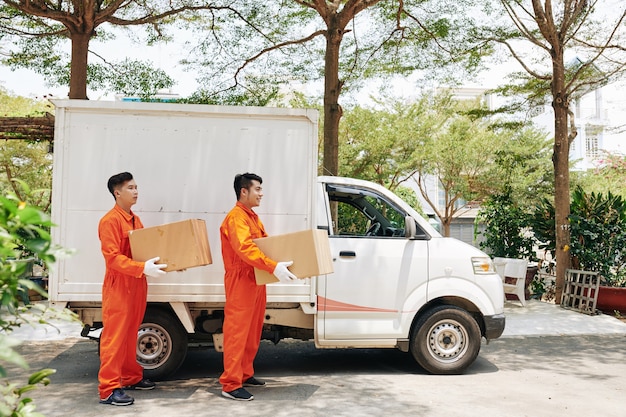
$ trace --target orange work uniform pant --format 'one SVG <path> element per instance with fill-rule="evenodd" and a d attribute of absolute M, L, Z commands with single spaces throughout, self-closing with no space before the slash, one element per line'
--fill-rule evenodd
<path fill-rule="evenodd" d="M 251 275 L 243 273 L 241 275 L 229 273 L 225 276 L 225 287 L 226 293 L 225 316 L 223 325 L 224 343 L 223 361 L 224 365 L 224 371 L 219 380 L 225 392 L 229 392 L 242 387 L 244 381 L 254 375 L 253 362 L 258 350 L 263 326 L 266 304 L 266 292 L 265 285 L 256 285 L 253 271 Z"/>
<path fill-rule="evenodd" d="M 137 278 L 117 275 L 119 276 L 107 276 L 103 285 L 102 302 L 103 329 L 100 338 L 100 368 L 98 376 L 100 398 L 107 398 L 114 389 L 138 383 L 143 377 L 143 369 L 136 359 L 136 350 L 138 330 L 145 314 L 147 295 L 147 282 L 145 278 Z"/>

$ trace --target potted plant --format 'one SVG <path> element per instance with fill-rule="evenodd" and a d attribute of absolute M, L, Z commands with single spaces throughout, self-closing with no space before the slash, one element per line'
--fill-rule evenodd
<path fill-rule="evenodd" d="M 519 205 L 513 201 L 511 189 L 505 189 L 502 193 L 491 195 L 482 206 L 476 220 L 484 226 L 482 233 L 484 240 L 480 243 L 480 247 L 491 256 L 518 259 L 526 259 L 533 263 L 537 261 L 533 247 L 534 241 L 532 235 L 528 230 L 529 214 Z M 538 268 L 536 264 L 529 264 L 527 271 L 525 283 L 525 298 L 530 299 L 529 286 L 535 277 Z M 508 300 L 510 294 L 506 294 Z"/>
<path fill-rule="evenodd" d="M 626 314 L 626 201 L 620 195 L 596 193 L 586 193 L 578 186 L 572 194 L 572 208 L 570 217 L 572 266 L 577 269 L 599 272 L 603 285 L 599 286 L 596 308 L 608 313 L 616 311 Z"/>

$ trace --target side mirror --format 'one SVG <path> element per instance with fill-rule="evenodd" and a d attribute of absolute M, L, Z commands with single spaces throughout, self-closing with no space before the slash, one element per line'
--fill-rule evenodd
<path fill-rule="evenodd" d="M 405 216 L 405 237 L 410 239 L 415 237 L 416 233 L 417 233 L 417 229 L 415 221 L 411 216 Z"/>

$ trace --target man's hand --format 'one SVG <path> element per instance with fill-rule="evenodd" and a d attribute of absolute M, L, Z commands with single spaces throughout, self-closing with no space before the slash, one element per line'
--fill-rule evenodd
<path fill-rule="evenodd" d="M 288 267 L 292 265 L 294 261 L 288 261 L 286 262 L 278 262 L 273 272 L 273 274 L 277 277 L 280 282 L 287 283 L 297 279 L 295 275 L 288 270 Z"/>
<path fill-rule="evenodd" d="M 159 260 L 160 257 L 157 257 L 150 259 L 145 262 L 144 267 L 143 273 L 147 276 L 153 277 L 157 277 L 162 276 L 166 274 L 166 272 L 161 270 L 167 267 L 167 264 L 158 264 L 154 263 Z"/>

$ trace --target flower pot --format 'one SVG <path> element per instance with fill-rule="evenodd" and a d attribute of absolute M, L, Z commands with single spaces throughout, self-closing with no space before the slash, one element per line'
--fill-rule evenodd
<path fill-rule="evenodd" d="M 608 314 L 612 314 L 616 310 L 626 314 L 626 287 L 617 287 L 599 286 L 598 296 L 596 304 L 596 308 Z"/>

